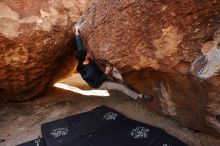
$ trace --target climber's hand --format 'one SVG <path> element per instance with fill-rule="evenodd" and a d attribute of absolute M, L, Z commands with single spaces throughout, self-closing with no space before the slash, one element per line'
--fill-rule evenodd
<path fill-rule="evenodd" d="M 106 66 L 105 73 L 105 74 L 109 74 L 112 70 L 112 67 L 111 66 Z"/>
<path fill-rule="evenodd" d="M 78 35 L 79 35 L 79 31 L 80 29 L 78 24 L 76 23 L 74 27 L 75 27 L 75 34 Z"/>

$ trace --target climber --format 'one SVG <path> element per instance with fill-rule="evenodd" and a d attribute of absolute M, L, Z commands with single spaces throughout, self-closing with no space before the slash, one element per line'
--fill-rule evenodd
<path fill-rule="evenodd" d="M 105 70 L 101 71 L 103 70 L 91 59 L 90 54 L 84 46 L 80 35 L 79 29 L 79 25 L 77 23 L 75 26 L 75 30 L 77 45 L 78 48 L 76 54 L 76 58 L 78 61 L 77 70 L 81 75 L 81 76 L 91 87 L 103 90 L 103 89 L 108 90 L 108 89 L 112 90 L 116 90 L 121 91 L 131 98 L 135 100 L 138 99 L 142 99 L 149 100 L 153 97 L 152 96 L 144 94 L 140 94 L 130 89 L 123 84 L 115 82 L 114 78 L 110 74 L 112 70 L 113 69 L 109 66 L 106 66 Z"/>

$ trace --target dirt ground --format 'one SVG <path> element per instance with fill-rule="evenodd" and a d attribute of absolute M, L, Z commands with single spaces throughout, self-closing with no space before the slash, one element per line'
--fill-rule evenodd
<path fill-rule="evenodd" d="M 184 142 L 191 146 L 220 146 L 220 139 L 204 134 L 190 130 L 181 125 L 173 119 L 148 111 L 144 106 L 144 104 L 142 100 L 136 101 L 130 100 L 123 94 L 119 92 L 110 92 L 110 96 L 93 96 L 83 95 L 75 92 L 62 89 L 55 87 L 50 90 L 48 94 L 39 98 L 35 99 L 31 101 L 20 103 L 16 103 L 0 105 L 0 139 L 4 139 L 6 141 L 0 144 L 0 146 L 12 146 L 18 144 L 37 138 L 40 134 L 40 125 L 46 122 L 87 111 L 101 105 L 105 105 L 114 109 L 120 112 L 128 117 L 166 130 L 170 134 L 178 138 Z M 67 80 L 61 82 L 72 86 L 76 86 L 87 90 L 89 89 L 81 80 L 79 76 L 76 76 Z"/>

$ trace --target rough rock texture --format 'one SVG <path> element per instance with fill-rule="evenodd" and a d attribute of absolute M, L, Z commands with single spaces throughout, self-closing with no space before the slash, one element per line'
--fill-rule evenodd
<path fill-rule="evenodd" d="M 220 121 L 215 117 L 220 114 L 220 1 L 216 0 L 153 0 L 149 1 L 143 0 L 95 0 L 91 5 L 84 15 L 81 20 L 82 30 L 82 34 L 95 59 L 101 63 L 108 63 L 118 68 L 125 80 L 125 82 L 138 91 L 153 94 L 155 98 L 152 102 L 146 103 L 148 108 L 173 117 L 190 128 L 209 133 L 219 137 L 220 133 Z"/>
<path fill-rule="evenodd" d="M 6 141 L 0 144 L 0 146 L 14 146 L 21 143 L 34 139 L 41 134 L 40 125 L 44 123 L 66 117 L 67 116 L 78 114 L 92 109 L 98 106 L 105 105 L 114 109 L 118 111 L 128 117 L 135 120 L 154 126 L 158 127 L 163 129 L 170 134 L 178 138 L 190 146 L 220 146 L 220 139 L 203 133 L 198 133 L 188 129 L 169 117 L 163 116 L 154 112 L 151 112 L 145 108 L 144 109 L 145 104 L 140 101 L 128 100 L 124 94 L 119 92 L 109 92 L 111 97 L 95 96 L 88 96 L 77 93 L 54 87 L 46 95 L 31 101 L 16 103 L 12 103 L 1 105 L 0 103 L 0 118 L 1 116 L 0 125 L 0 138 Z M 90 89 L 87 84 L 81 80 L 80 75 L 74 75 L 74 77 L 66 79 L 61 82 L 70 86 L 80 87 Z M 86 90 L 87 94 L 91 90 Z"/>
<path fill-rule="evenodd" d="M 32 98 L 40 93 L 48 87 L 56 80 L 64 76 L 70 72 L 70 70 L 74 70 L 75 64 L 75 60 L 72 58 L 74 45 L 68 42 L 73 34 L 71 33 L 72 25 L 81 15 L 89 0 L 15 0 L 1 0 L 0 3 L 0 98 L 1 102 L 16 101 L 26 100 Z"/>

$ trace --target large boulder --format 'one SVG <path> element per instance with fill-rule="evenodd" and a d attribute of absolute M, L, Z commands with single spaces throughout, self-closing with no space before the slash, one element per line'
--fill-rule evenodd
<path fill-rule="evenodd" d="M 38 95 L 51 86 L 54 81 L 65 76 L 74 70 L 76 62 L 73 58 L 74 43 L 68 43 L 71 38 L 74 34 L 71 30 L 74 22 L 78 20 L 85 8 L 89 0 L 1 0 L 0 3 L 0 74 L 0 96 L 1 102 L 12 102 L 26 100 L 30 99 Z"/>
<path fill-rule="evenodd" d="M 220 1 L 216 0 L 153 0 L 149 1 L 143 0 L 94 0 L 91 4 L 81 19 L 82 34 L 95 59 L 100 63 L 108 63 L 116 67 L 122 74 L 126 83 L 139 92 L 152 94 L 155 97 L 153 101 L 146 103 L 148 108 L 170 116 L 192 129 L 209 133 L 218 136 L 220 135 L 220 39 Z"/>

